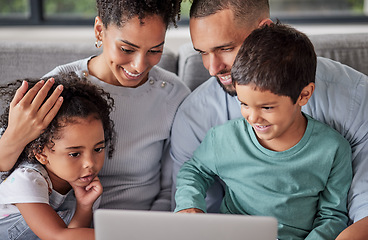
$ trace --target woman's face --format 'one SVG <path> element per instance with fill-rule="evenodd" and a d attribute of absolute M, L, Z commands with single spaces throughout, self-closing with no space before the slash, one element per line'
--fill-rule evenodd
<path fill-rule="evenodd" d="M 103 25 L 99 17 L 96 18 L 95 27 L 96 36 L 100 35 L 103 45 L 103 52 L 101 56 L 103 59 L 103 65 L 98 67 L 104 74 L 97 74 L 99 78 L 105 82 L 118 86 L 133 87 L 138 87 L 147 81 L 150 69 L 160 61 L 163 49 L 166 31 L 166 26 L 161 17 L 154 14 L 143 19 L 144 24 L 141 23 L 137 16 L 129 20 L 121 28 L 111 23 L 106 29 Z M 107 68 L 111 71 L 106 71 Z M 104 69 L 99 68 L 104 67 Z"/>

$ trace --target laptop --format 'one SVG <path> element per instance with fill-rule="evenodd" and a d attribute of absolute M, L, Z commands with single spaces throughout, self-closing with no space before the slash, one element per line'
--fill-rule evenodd
<path fill-rule="evenodd" d="M 272 217 L 251 216 L 223 214 L 196 214 L 146 211 L 126 210 L 117 210 L 98 209 L 94 214 L 95 240 L 115 240 L 119 239 L 134 240 L 225 240 L 273 240 L 277 239 L 277 220 Z"/>

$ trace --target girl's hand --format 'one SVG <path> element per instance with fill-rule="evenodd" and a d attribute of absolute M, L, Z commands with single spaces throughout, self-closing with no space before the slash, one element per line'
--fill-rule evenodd
<path fill-rule="evenodd" d="M 82 207 L 83 208 L 91 208 L 98 197 L 102 194 L 103 190 L 102 186 L 98 177 L 96 176 L 91 182 L 90 184 L 85 187 L 80 187 L 71 185 L 74 190 L 77 201 L 78 206 Z"/>

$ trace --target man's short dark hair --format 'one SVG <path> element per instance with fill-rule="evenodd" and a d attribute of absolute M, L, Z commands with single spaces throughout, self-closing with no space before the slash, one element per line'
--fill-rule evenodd
<path fill-rule="evenodd" d="M 233 11 L 234 15 L 234 19 L 237 24 L 248 24 L 253 22 L 260 18 L 264 18 L 265 14 L 269 15 L 269 0 L 193 0 L 190 12 L 190 18 L 195 18 L 206 17 L 216 13 L 222 10 L 229 9 Z"/>

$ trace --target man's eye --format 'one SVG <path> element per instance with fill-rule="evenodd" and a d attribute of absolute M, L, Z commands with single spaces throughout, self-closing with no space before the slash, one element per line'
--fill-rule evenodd
<path fill-rule="evenodd" d="M 222 48 L 222 51 L 227 52 L 229 52 L 233 50 L 235 48 L 232 47 L 230 48 Z"/>

